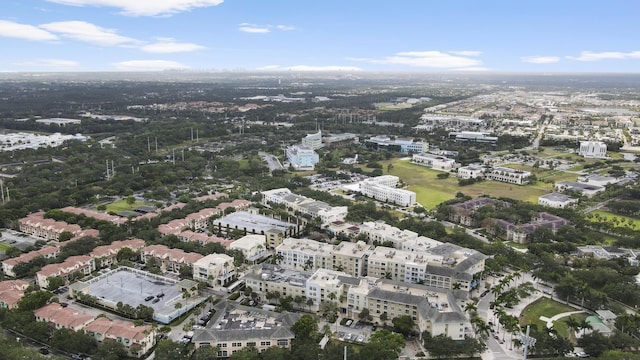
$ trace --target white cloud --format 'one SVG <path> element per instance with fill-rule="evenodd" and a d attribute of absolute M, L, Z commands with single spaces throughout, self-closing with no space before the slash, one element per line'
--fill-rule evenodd
<path fill-rule="evenodd" d="M 0 37 L 7 37 L 37 41 L 53 41 L 59 39 L 56 35 L 32 25 L 18 23 L 4 20 L 0 20 Z"/>
<path fill-rule="evenodd" d="M 295 30 L 295 27 L 287 25 L 261 25 L 246 23 L 240 23 L 239 26 L 239 31 L 243 32 L 252 33 L 269 33 L 273 30 L 286 31 L 290 31 Z"/>
<path fill-rule="evenodd" d="M 467 68 L 462 68 L 450 69 L 453 71 L 475 72 L 489 71 L 491 69 L 484 67 L 465 67 Z"/>
<path fill-rule="evenodd" d="M 62 22 L 56 22 L 40 25 L 40 27 L 63 36 L 86 42 L 103 46 L 128 46 L 140 44 L 139 40 L 118 35 L 115 30 L 102 28 L 90 23 L 82 21 L 64 21 Z"/>
<path fill-rule="evenodd" d="M 629 53 L 621 52 L 601 52 L 597 53 L 589 51 L 584 51 L 577 57 L 568 56 L 567 58 L 569 59 L 581 61 L 596 61 L 610 59 L 636 59 L 640 58 L 640 51 L 628 52 Z"/>
<path fill-rule="evenodd" d="M 174 61 L 162 60 L 132 60 L 130 61 L 125 61 L 112 64 L 118 69 L 116 70 L 127 71 L 157 71 L 171 69 L 183 69 L 188 67 L 180 63 Z"/>
<path fill-rule="evenodd" d="M 288 31 L 295 30 L 295 27 L 286 25 L 276 25 L 276 28 L 279 30 L 284 31 Z"/>
<path fill-rule="evenodd" d="M 189 43 L 183 43 L 177 42 L 171 38 L 159 38 L 156 43 L 146 45 L 139 48 L 143 51 L 151 53 L 168 53 L 187 52 L 205 49 L 205 47 L 197 44 Z"/>
<path fill-rule="evenodd" d="M 259 70 L 284 71 L 300 71 L 302 72 L 307 71 L 311 72 L 334 71 L 362 71 L 362 69 L 357 67 L 349 66 L 318 66 L 300 65 L 288 67 L 284 67 L 276 65 L 269 65 L 256 69 Z"/>
<path fill-rule="evenodd" d="M 483 53 L 480 51 L 450 51 L 449 53 L 456 55 L 472 57 L 477 57 L 481 55 Z"/>
<path fill-rule="evenodd" d="M 521 57 L 521 61 L 526 63 L 543 64 L 556 63 L 560 61 L 560 58 L 556 56 L 528 56 L 526 57 Z"/>
<path fill-rule="evenodd" d="M 467 57 L 452 55 L 452 54 L 439 51 L 424 51 L 420 52 L 400 52 L 393 56 L 389 56 L 382 59 L 356 58 L 347 58 L 350 60 L 357 61 L 361 61 L 379 64 L 400 65 L 405 65 L 415 67 L 442 68 L 447 68 L 451 69 L 476 67 L 481 64 L 481 61 Z"/>
<path fill-rule="evenodd" d="M 80 6 L 112 7 L 121 9 L 121 14 L 131 16 L 169 16 L 176 13 L 189 11 L 196 8 L 216 6 L 224 2 L 222 0 L 47 0 L 47 1 L 63 5 Z"/>
<path fill-rule="evenodd" d="M 268 33 L 271 31 L 267 28 L 263 28 L 247 26 L 240 26 L 239 29 L 241 32 L 252 33 Z"/>
<path fill-rule="evenodd" d="M 69 68 L 81 66 L 78 62 L 70 60 L 54 59 L 40 59 L 36 60 L 16 63 L 13 65 L 35 68 L 33 67 L 46 68 Z"/>

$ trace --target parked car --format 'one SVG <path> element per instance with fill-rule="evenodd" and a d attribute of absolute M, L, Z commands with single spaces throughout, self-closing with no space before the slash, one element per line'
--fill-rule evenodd
<path fill-rule="evenodd" d="M 146 301 L 149 301 L 155 298 L 153 297 L 155 296 L 151 295 L 146 297 L 145 298 L 144 300 Z"/>
<path fill-rule="evenodd" d="M 157 298 L 153 299 L 152 303 L 154 303 L 154 304 L 159 302 L 160 300 L 160 298 Z"/>
<path fill-rule="evenodd" d="M 352 325 L 353 324 L 353 320 L 350 319 L 346 321 L 345 325 L 348 327 Z"/>

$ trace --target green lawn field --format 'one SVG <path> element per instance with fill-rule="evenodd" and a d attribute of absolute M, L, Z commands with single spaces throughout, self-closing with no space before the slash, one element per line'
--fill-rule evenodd
<path fill-rule="evenodd" d="M 12 246 L 8 244 L 1 242 L 0 243 L 0 252 L 4 252 L 11 248 Z"/>
<path fill-rule="evenodd" d="M 389 174 L 397 176 L 408 186 L 408 190 L 416 192 L 417 202 L 428 209 L 432 209 L 440 203 L 444 201 L 455 197 L 456 193 L 460 192 L 473 197 L 477 197 L 481 195 L 488 195 L 494 197 L 505 197 L 532 202 L 537 202 L 538 197 L 549 192 L 551 188 L 550 184 L 538 183 L 526 186 L 522 186 L 512 185 L 494 181 L 486 181 L 462 187 L 458 185 L 458 179 L 452 174 L 448 179 L 438 179 L 437 175 L 444 172 L 429 169 L 423 166 L 413 164 L 408 160 L 395 159 L 387 162 L 381 162 L 385 171 L 390 162 L 393 166 Z"/>
<path fill-rule="evenodd" d="M 601 210 L 595 210 L 589 213 L 587 220 L 593 222 L 600 222 L 605 221 L 614 223 L 616 227 L 627 227 L 633 229 L 640 229 L 640 219 L 630 217 L 616 214 L 607 211 Z"/>
<path fill-rule="evenodd" d="M 133 204 L 129 205 L 126 200 L 127 199 L 123 199 L 112 203 L 107 205 L 107 209 L 106 209 L 108 213 L 119 213 L 123 211 L 131 211 L 137 207 L 142 206 L 149 205 L 151 205 L 143 202 L 134 202 Z"/>
<path fill-rule="evenodd" d="M 543 297 L 533 302 L 524 309 L 520 317 L 520 325 L 535 324 L 539 329 L 546 327 L 546 323 L 540 320 L 540 315 L 549 318 L 561 313 L 575 311 L 572 307 L 551 299 L 547 297 Z M 568 328 L 565 321 L 570 317 L 565 317 L 554 322 L 554 328 L 557 332 L 559 336 L 566 338 L 569 336 Z M 585 314 L 576 314 L 571 316 L 580 322 L 588 316 Z"/>

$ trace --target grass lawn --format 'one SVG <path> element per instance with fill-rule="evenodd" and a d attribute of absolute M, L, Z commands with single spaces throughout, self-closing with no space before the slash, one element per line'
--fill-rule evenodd
<path fill-rule="evenodd" d="M 453 175 L 446 179 L 438 179 L 437 175 L 444 172 L 434 170 L 418 165 L 413 164 L 407 160 L 402 160 L 397 159 L 390 161 L 394 166 L 389 174 L 397 176 L 408 186 L 408 190 L 416 192 L 417 202 L 428 209 L 432 209 L 440 203 L 444 201 L 455 197 L 455 194 L 460 191 L 466 195 L 477 197 L 481 195 L 488 195 L 494 197 L 506 197 L 536 203 L 539 196 L 548 193 L 551 185 L 543 183 L 525 186 L 512 185 L 494 181 L 483 181 L 475 184 L 462 187 L 458 185 L 458 179 Z M 386 172 L 388 162 L 384 162 L 383 168 Z"/>
<path fill-rule="evenodd" d="M 0 243 L 0 251 L 4 252 L 11 248 L 12 246 L 8 244 L 1 242 Z"/>
<path fill-rule="evenodd" d="M 588 213 L 594 215 L 587 218 L 588 221 L 593 222 L 600 222 L 606 220 L 607 222 L 611 222 L 615 223 L 616 227 L 625 227 L 633 229 L 640 229 L 640 219 L 630 217 L 616 214 L 607 211 L 601 210 L 596 210 Z M 600 221 L 595 217 L 596 213 L 599 217 Z M 631 221 L 631 224 L 635 225 L 630 225 L 629 221 Z"/>
<path fill-rule="evenodd" d="M 129 205 L 126 200 L 127 199 L 124 199 L 117 201 L 107 205 L 107 209 L 106 209 L 108 213 L 119 213 L 123 211 L 132 210 L 140 206 L 149 205 L 151 205 L 143 202 L 134 202 L 133 204 Z"/>
<path fill-rule="evenodd" d="M 575 311 L 575 309 L 569 306 L 551 299 L 547 297 L 543 297 L 533 302 L 525 308 L 520 317 L 520 325 L 535 324 L 540 329 L 546 327 L 546 323 L 540 320 L 540 315 L 549 318 L 561 313 Z M 554 327 L 560 336 L 567 338 L 568 334 L 566 323 L 563 321 L 569 318 L 567 317 L 554 322 Z M 571 315 L 578 320 L 582 320 L 582 318 L 577 315 L 583 315 L 586 319 L 586 314 Z"/>

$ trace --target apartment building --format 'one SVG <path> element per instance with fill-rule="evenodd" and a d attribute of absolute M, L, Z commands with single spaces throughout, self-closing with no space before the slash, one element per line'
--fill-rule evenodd
<path fill-rule="evenodd" d="M 395 248 L 401 248 L 401 244 L 407 241 L 418 237 L 418 233 L 405 229 L 400 229 L 387 224 L 382 220 L 378 220 L 374 222 L 365 222 L 360 225 L 360 233 L 366 235 L 370 242 L 375 244 L 392 243 Z"/>
<path fill-rule="evenodd" d="M 335 246 L 331 253 L 332 257 L 332 265 L 331 269 L 343 272 L 353 277 L 357 277 L 366 275 L 367 267 L 367 261 L 374 248 L 361 240 L 356 243 L 344 241 Z"/>
<path fill-rule="evenodd" d="M 144 240 L 138 239 L 129 239 L 131 240 L 115 241 L 111 245 L 100 246 L 96 247 L 89 255 L 96 260 L 96 268 L 102 268 L 110 266 L 117 262 L 116 257 L 119 251 L 125 248 L 128 248 L 135 252 L 137 252 L 145 246 Z"/>
<path fill-rule="evenodd" d="M 95 261 L 94 257 L 81 255 L 79 256 L 72 256 L 68 258 L 62 263 L 45 265 L 41 270 L 36 273 L 36 281 L 40 288 L 47 288 L 49 285 L 49 278 L 56 276 L 63 278 L 66 281 L 75 274 L 81 274 L 85 276 L 96 270 Z"/>
<path fill-rule="evenodd" d="M 258 299 L 262 301 L 276 302 L 278 299 L 268 298 L 267 295 L 269 293 L 273 294 L 277 292 L 280 297 L 291 296 L 292 298 L 301 297 L 306 300 L 306 281 L 311 276 L 311 272 L 289 270 L 269 264 L 262 264 L 253 269 L 253 271 L 245 275 L 246 286 L 251 288 L 253 292 L 258 294 Z M 305 304 L 295 304 L 295 306 L 301 306 Z"/>
<path fill-rule="evenodd" d="M 94 316 L 83 313 L 71 308 L 63 307 L 57 303 L 53 302 L 33 311 L 36 321 L 45 322 L 57 329 L 68 329 L 74 331 L 79 331 L 94 320 Z"/>
<path fill-rule="evenodd" d="M 19 229 L 20 231 L 33 236 L 41 238 L 48 241 L 51 240 L 57 241 L 61 233 L 68 232 L 75 235 L 77 233 L 81 231 L 81 226 L 74 224 L 69 224 L 65 222 L 46 218 L 44 217 L 45 213 L 43 212 L 35 212 L 19 220 Z"/>
<path fill-rule="evenodd" d="M 236 250 L 241 252 L 245 258 L 245 261 L 249 263 L 254 263 L 269 256 L 270 252 L 267 250 L 266 239 L 264 235 L 255 235 L 246 235 L 235 241 L 231 242 L 229 246 L 228 245 L 229 250 Z"/>
<path fill-rule="evenodd" d="M 30 251 L 30 252 L 22 254 L 19 257 L 7 259 L 2 261 L 2 266 L 4 274 L 8 276 L 15 277 L 16 275 L 13 270 L 15 266 L 19 264 L 28 262 L 40 256 L 46 259 L 56 258 L 60 253 L 60 248 L 56 246 L 46 246 L 41 249 Z"/>
<path fill-rule="evenodd" d="M 162 271 L 168 271 L 176 273 L 179 273 L 182 266 L 187 266 L 191 267 L 194 263 L 203 258 L 203 255 L 196 253 L 189 253 L 179 249 L 172 249 L 162 245 L 150 245 L 141 249 L 141 260 L 146 263 L 151 258 L 156 259 L 159 263 Z"/>
<path fill-rule="evenodd" d="M 263 197 L 262 204 L 268 207 L 272 204 L 284 204 L 290 211 L 306 215 L 312 218 L 320 218 L 323 224 L 343 220 L 347 215 L 348 210 L 346 206 L 333 207 L 324 202 L 312 199 L 292 193 L 288 188 L 280 188 L 262 192 Z"/>
<path fill-rule="evenodd" d="M 211 285 L 226 286 L 232 283 L 237 277 L 233 257 L 223 254 L 211 254 L 201 258 L 193 263 L 193 276 L 194 280 L 206 282 Z"/>
<path fill-rule="evenodd" d="M 347 316 L 356 317 L 365 308 L 369 309 L 369 313 L 373 318 L 373 322 L 379 324 L 390 323 L 394 317 L 409 316 L 416 322 L 417 330 L 421 333 L 428 330 L 433 336 L 444 335 L 456 339 L 462 339 L 466 336 L 473 336 L 473 329 L 457 302 L 467 298 L 468 292 L 462 291 L 445 289 L 416 284 L 408 284 L 386 279 L 377 279 L 365 278 L 357 285 L 351 286 L 347 291 Z"/>
<path fill-rule="evenodd" d="M 347 273 L 325 269 L 318 269 L 306 280 L 306 295 L 307 301 L 312 300 L 313 304 L 309 309 L 318 311 L 322 303 L 329 301 L 341 303 L 343 298 L 346 298 L 348 287 L 352 285 L 357 285 L 360 281 L 358 278 L 350 276 Z"/>
<path fill-rule="evenodd" d="M 279 260 L 278 264 L 284 268 L 293 270 L 304 271 L 313 271 L 320 268 L 333 268 L 333 262 L 332 253 L 334 246 L 330 244 L 307 239 L 287 238 L 276 248 L 276 255 Z"/>
<path fill-rule="evenodd" d="M 233 231 L 243 231 L 244 235 L 251 234 L 258 234 L 266 236 L 267 245 L 269 249 L 274 249 L 287 237 L 296 235 L 301 229 L 301 225 L 287 222 L 252 212 L 242 211 L 238 211 L 212 221 L 216 231 L 227 233 Z"/>
<path fill-rule="evenodd" d="M 135 326 L 134 322 L 116 320 L 112 321 L 106 317 L 100 317 L 96 318 L 92 315 L 86 314 L 70 308 L 64 307 L 57 303 L 50 303 L 34 311 L 36 321 L 45 322 L 57 329 L 68 329 L 76 332 L 81 331 L 94 338 L 97 342 L 108 341 L 113 341 L 121 343 L 128 352 L 129 356 L 137 357 L 139 358 L 151 350 L 155 344 L 155 332 L 152 326 L 148 325 Z"/>
<path fill-rule="evenodd" d="M 541 227 L 545 227 L 551 230 L 555 234 L 561 227 L 571 225 L 570 221 L 561 217 L 551 214 L 543 212 L 533 216 L 529 223 L 521 224 L 514 224 L 502 219 L 492 219 L 492 223 L 487 230 L 508 241 L 512 241 L 523 244 L 528 243 L 528 236 L 534 233 L 537 228 Z"/>
<path fill-rule="evenodd" d="M 0 281 L 0 308 L 15 309 L 18 307 L 18 303 L 20 299 L 24 296 L 24 293 L 27 289 L 30 284 L 22 280 L 8 280 L 4 281 Z"/>
<path fill-rule="evenodd" d="M 271 347 L 275 346 L 290 349 L 295 335 L 290 328 L 301 315 L 287 312 L 279 313 L 257 308 L 243 306 L 231 301 L 224 300 L 213 306 L 215 314 L 204 329 L 196 329 L 192 340 L 196 349 L 203 347 L 215 347 L 219 348 L 218 357 L 228 357 L 245 347 L 255 348 L 258 352 L 262 352 Z"/>
<path fill-rule="evenodd" d="M 430 254 L 420 254 L 413 252 L 405 251 L 387 247 L 379 246 L 371 253 L 368 260 L 367 271 L 368 276 L 379 278 L 386 278 L 409 283 L 415 283 L 422 282 L 431 277 L 431 269 L 435 267 L 440 267 L 444 260 L 442 256 L 437 256 Z M 446 288 L 450 288 L 450 279 L 448 282 L 442 278 L 440 282 L 435 282 L 436 287 Z"/>
<path fill-rule="evenodd" d="M 92 337 L 98 342 L 109 341 L 114 341 L 122 344 L 130 356 L 139 358 L 151 350 L 155 344 L 156 333 L 151 325 L 144 325 L 136 326 L 133 322 L 116 320 L 111 320 L 105 317 L 98 317 L 83 328 L 84 333 Z"/>
<path fill-rule="evenodd" d="M 448 208 L 451 209 L 448 220 L 454 222 L 467 226 L 474 226 L 478 225 L 474 217 L 474 215 L 478 209 L 487 206 L 495 206 L 499 204 L 505 204 L 494 199 L 486 197 L 478 197 L 478 198 L 469 200 L 464 202 L 447 205 Z"/>

